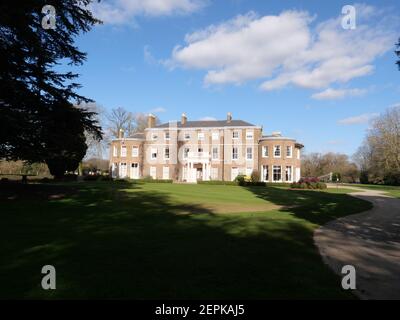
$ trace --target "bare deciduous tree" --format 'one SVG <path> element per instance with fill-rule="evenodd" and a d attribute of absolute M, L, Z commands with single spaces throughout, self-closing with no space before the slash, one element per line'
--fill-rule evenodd
<path fill-rule="evenodd" d="M 391 184 L 400 184 L 400 107 L 394 107 L 389 109 L 379 117 L 373 121 L 362 146 L 358 150 L 355 157 L 360 168 L 368 173 L 369 180 L 372 182 L 385 182 Z"/>
<path fill-rule="evenodd" d="M 121 107 L 111 109 L 111 112 L 106 115 L 108 122 L 108 129 L 112 137 L 117 138 L 119 135 L 120 130 L 123 130 L 125 136 L 129 136 L 132 133 L 135 126 L 134 123 L 134 117 L 132 113 Z"/>
<path fill-rule="evenodd" d="M 351 162 L 348 156 L 344 154 L 336 153 L 328 153 L 324 154 L 316 153 L 312 153 L 304 156 L 302 162 L 302 171 L 304 176 L 311 177 L 316 177 L 328 174 L 329 173 L 339 173 L 342 181 L 351 182 L 355 182 L 358 177 L 358 170 L 356 164 Z"/>
<path fill-rule="evenodd" d="M 133 132 L 135 133 L 140 132 L 144 132 L 144 130 L 147 126 L 148 115 L 144 113 L 140 112 L 133 114 L 134 126 Z M 156 125 L 160 124 L 160 121 L 158 117 L 156 115 L 155 121 Z"/>
<path fill-rule="evenodd" d="M 141 112 L 133 113 L 128 111 L 121 107 L 116 108 L 112 110 L 107 116 L 108 124 L 108 128 L 110 133 L 113 138 L 118 137 L 119 130 L 123 130 L 125 138 L 133 135 L 132 134 L 140 132 L 144 132 L 144 130 L 147 126 L 147 114 Z M 156 117 L 156 124 L 160 123 L 158 117 Z"/>

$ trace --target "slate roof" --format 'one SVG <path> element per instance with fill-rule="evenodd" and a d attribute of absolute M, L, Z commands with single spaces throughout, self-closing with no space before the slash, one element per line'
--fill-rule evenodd
<path fill-rule="evenodd" d="M 177 127 L 180 128 L 195 128 L 216 127 L 247 127 L 252 126 L 256 126 L 252 124 L 242 120 L 231 120 L 229 123 L 227 120 L 203 121 L 199 120 L 201 121 L 188 121 L 184 124 L 182 124 L 179 120 L 177 123 Z M 170 123 L 164 123 L 154 127 L 155 128 L 168 128 L 170 125 Z"/>

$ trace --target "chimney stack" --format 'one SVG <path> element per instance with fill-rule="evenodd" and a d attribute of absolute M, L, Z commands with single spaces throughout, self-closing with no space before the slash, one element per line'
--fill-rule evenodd
<path fill-rule="evenodd" d="M 232 116 L 231 112 L 228 112 L 227 115 L 227 123 L 230 123 L 232 120 Z"/>
<path fill-rule="evenodd" d="M 124 131 L 121 127 L 118 131 L 118 138 L 121 139 L 124 137 Z"/>
<path fill-rule="evenodd" d="M 187 117 L 185 113 L 182 113 L 181 120 L 181 124 L 184 125 L 185 125 L 187 121 Z"/>
<path fill-rule="evenodd" d="M 148 128 L 152 128 L 155 127 L 156 122 L 156 118 L 155 115 L 151 114 L 148 115 L 148 120 L 147 124 Z"/>

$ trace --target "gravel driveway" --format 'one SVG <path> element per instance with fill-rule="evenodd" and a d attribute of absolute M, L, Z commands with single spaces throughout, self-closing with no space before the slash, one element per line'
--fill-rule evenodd
<path fill-rule="evenodd" d="M 374 206 L 371 210 L 335 220 L 317 229 L 314 234 L 314 240 L 325 262 L 337 273 L 341 275 L 341 268 L 345 265 L 353 265 L 356 270 L 356 287 L 355 294 L 362 299 L 400 299 L 400 199 L 391 198 L 380 191 L 370 190 L 345 186 L 354 190 L 353 196 L 372 202 Z"/>

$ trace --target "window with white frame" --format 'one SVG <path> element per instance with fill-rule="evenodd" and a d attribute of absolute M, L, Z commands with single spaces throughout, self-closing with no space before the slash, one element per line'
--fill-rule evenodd
<path fill-rule="evenodd" d="M 157 159 L 157 148 L 151 148 L 151 158 L 152 160 Z"/>
<path fill-rule="evenodd" d="M 292 182 L 292 167 L 290 166 L 286 166 L 285 175 L 285 177 L 286 181 L 291 182 Z"/>
<path fill-rule="evenodd" d="M 274 148 L 274 157 L 277 158 L 281 157 L 281 146 L 279 145 L 275 145 Z"/>
<path fill-rule="evenodd" d="M 158 139 L 158 134 L 156 133 L 152 133 L 151 137 L 153 141 L 154 141 Z"/>
<path fill-rule="evenodd" d="M 212 150 L 212 158 L 213 160 L 217 160 L 219 158 L 218 151 L 218 147 L 213 147 Z"/>
<path fill-rule="evenodd" d="M 122 146 L 121 149 L 121 157 L 126 157 L 127 155 L 127 147 L 126 146 Z"/>
<path fill-rule="evenodd" d="M 164 166 L 163 169 L 163 179 L 169 179 L 169 168 L 168 166 Z"/>
<path fill-rule="evenodd" d="M 268 146 L 263 146 L 262 149 L 262 157 L 267 158 L 269 157 L 269 150 Z"/>
<path fill-rule="evenodd" d="M 151 166 L 150 169 L 150 175 L 153 179 L 157 179 L 157 168 L 155 166 Z"/>
<path fill-rule="evenodd" d="M 233 131 L 233 137 L 232 135 L 233 139 L 238 139 L 239 137 L 239 131 Z"/>
<path fill-rule="evenodd" d="M 169 160 L 170 158 L 170 151 L 169 147 L 165 147 L 167 148 L 164 148 L 164 159 Z"/>
<path fill-rule="evenodd" d="M 286 146 L 286 157 L 288 158 L 292 158 L 292 146 Z"/>
<path fill-rule="evenodd" d="M 297 159 L 300 159 L 300 149 L 297 149 Z"/>
<path fill-rule="evenodd" d="M 246 139 L 249 140 L 253 140 L 254 134 L 254 132 L 252 131 L 246 131 Z"/>
<path fill-rule="evenodd" d="M 120 167 L 119 174 L 120 178 L 125 178 L 127 175 L 127 163 L 120 163 Z"/>
<path fill-rule="evenodd" d="M 170 132 L 165 132 L 165 140 L 170 140 Z"/>
<path fill-rule="evenodd" d="M 276 181 L 281 181 L 282 179 L 282 171 L 281 166 L 273 166 L 273 181 L 278 182 Z"/>
<path fill-rule="evenodd" d="M 198 132 L 198 140 L 203 141 L 205 136 L 204 133 L 205 132 Z"/>
<path fill-rule="evenodd" d="M 118 163 L 113 163 L 112 166 L 112 177 L 115 178 L 117 177 L 118 169 Z"/>
<path fill-rule="evenodd" d="M 133 147 L 132 148 L 132 157 L 138 157 L 139 153 L 139 148 L 135 146 Z"/>
<path fill-rule="evenodd" d="M 191 136 L 190 133 L 184 133 L 184 139 L 186 140 L 190 140 Z"/>
<path fill-rule="evenodd" d="M 253 158 L 253 148 L 251 147 L 247 147 L 246 150 L 246 159 L 248 160 L 252 160 Z"/>
<path fill-rule="evenodd" d="M 237 160 L 238 158 L 238 149 L 237 147 L 233 147 L 232 150 L 232 158 L 233 160 Z"/>
<path fill-rule="evenodd" d="M 269 166 L 267 165 L 263 165 L 262 176 L 263 174 L 263 181 L 269 181 Z"/>
<path fill-rule="evenodd" d="M 214 180 L 218 180 L 218 168 L 216 167 L 212 167 L 211 170 L 211 179 Z"/>
<path fill-rule="evenodd" d="M 119 156 L 118 155 L 117 147 L 115 146 L 113 146 L 113 156 L 115 157 Z"/>
<path fill-rule="evenodd" d="M 184 148 L 184 154 L 183 155 L 184 159 L 187 159 L 190 151 L 190 148 Z"/>
<path fill-rule="evenodd" d="M 212 140 L 218 140 L 219 138 L 219 133 L 217 132 L 213 132 L 212 135 Z"/>

